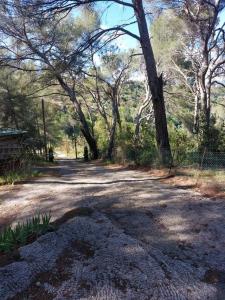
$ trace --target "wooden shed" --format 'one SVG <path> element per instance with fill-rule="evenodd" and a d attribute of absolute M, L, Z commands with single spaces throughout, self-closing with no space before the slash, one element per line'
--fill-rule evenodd
<path fill-rule="evenodd" d="M 23 148 L 23 143 L 22 143 L 24 135 L 26 132 L 21 130 L 11 129 L 0 129 L 0 173 L 2 173 L 8 169 L 14 162 L 18 161 Z"/>

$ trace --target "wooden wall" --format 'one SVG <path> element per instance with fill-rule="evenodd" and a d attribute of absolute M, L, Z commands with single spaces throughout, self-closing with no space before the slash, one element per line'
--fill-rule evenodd
<path fill-rule="evenodd" d="M 17 156 L 21 151 L 22 149 L 22 145 L 20 142 L 18 138 L 11 138 L 13 137 L 7 138 L 1 138 L 0 136 L 0 160 L 3 160 L 8 159 L 8 158 Z"/>
<path fill-rule="evenodd" d="M 21 141 L 21 138 L 17 136 L 15 137 L 0 137 L 0 173 L 4 173 L 6 170 L 11 168 L 11 163 L 12 165 L 13 161 L 17 161 L 17 160 L 20 155 L 23 148 L 23 147 L 20 141 Z"/>

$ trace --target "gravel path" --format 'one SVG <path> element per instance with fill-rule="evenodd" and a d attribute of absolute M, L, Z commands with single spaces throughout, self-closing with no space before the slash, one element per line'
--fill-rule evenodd
<path fill-rule="evenodd" d="M 1 188 L 0 193 L 0 224 L 19 221 L 32 215 L 37 211 L 51 211 L 54 218 L 58 218 L 68 211 L 77 207 L 91 207 L 93 212 L 88 216 L 75 217 L 65 224 L 55 233 L 50 233 L 40 238 L 34 243 L 20 249 L 21 260 L 0 269 L 0 299 L 9 299 L 14 296 L 18 299 L 121 299 L 189 299 L 212 299 L 225 300 L 225 201 L 221 199 L 208 199 L 190 191 L 171 187 L 149 177 L 147 173 L 123 169 L 114 169 L 68 160 L 61 160 L 58 165 L 45 170 L 47 176 L 10 188 Z"/>

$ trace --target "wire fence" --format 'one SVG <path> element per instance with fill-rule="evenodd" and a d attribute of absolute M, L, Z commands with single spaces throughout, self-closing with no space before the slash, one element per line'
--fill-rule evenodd
<path fill-rule="evenodd" d="M 19 145 L 4 145 L 4 148 L 1 144 L 0 147 L 0 176 L 5 174 L 8 172 L 12 172 L 18 170 L 24 170 L 29 166 L 31 166 L 34 162 L 38 162 L 38 160 L 45 160 L 45 157 L 37 154 L 31 149 L 26 147 L 21 144 L 17 144 Z"/>
<path fill-rule="evenodd" d="M 183 158 L 178 156 L 176 157 L 175 161 L 177 160 L 177 165 L 188 167 L 188 166 L 199 167 L 206 169 L 225 169 L 225 152 L 203 152 L 205 153 L 197 152 L 189 152 L 185 154 L 184 153 Z"/>

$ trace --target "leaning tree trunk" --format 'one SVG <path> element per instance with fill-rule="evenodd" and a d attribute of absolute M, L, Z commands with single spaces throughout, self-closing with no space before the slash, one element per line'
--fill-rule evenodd
<path fill-rule="evenodd" d="M 99 155 L 99 153 L 96 140 L 92 134 L 89 127 L 84 114 L 81 108 L 81 106 L 76 97 L 75 91 L 70 88 L 65 82 L 62 77 L 58 74 L 56 76 L 58 81 L 63 89 L 66 91 L 70 99 L 74 106 L 75 110 L 77 113 L 79 118 L 81 129 L 81 131 L 89 146 L 90 150 L 92 154 L 92 159 L 98 159 Z"/>
<path fill-rule="evenodd" d="M 145 61 L 149 87 L 152 95 L 152 99 L 154 112 L 155 121 L 156 137 L 157 144 L 159 151 L 162 163 L 165 165 L 172 165 L 172 158 L 170 145 L 169 140 L 167 124 L 165 105 L 163 91 L 163 83 L 162 76 L 158 77 L 157 72 L 155 60 L 150 40 L 149 35 L 143 4 L 142 0 L 132 0 L 135 8 L 135 13 L 138 25 L 140 37 L 140 41 Z"/>
<path fill-rule="evenodd" d="M 98 159 L 99 153 L 98 151 L 96 139 L 93 137 L 90 131 L 89 127 L 82 110 L 78 101 L 74 101 L 74 106 L 78 114 L 80 122 L 81 127 L 81 131 L 85 138 L 89 146 L 90 150 L 92 154 L 92 158 L 94 159 Z"/>

